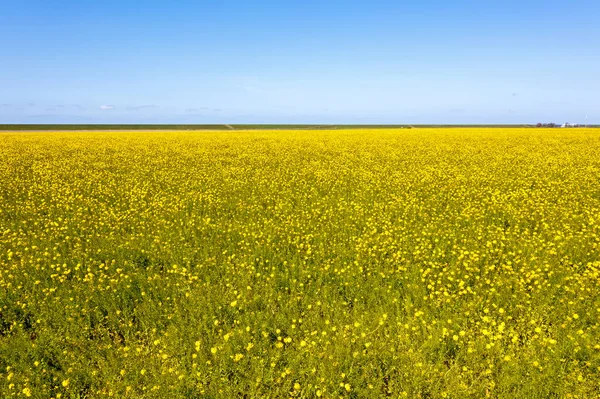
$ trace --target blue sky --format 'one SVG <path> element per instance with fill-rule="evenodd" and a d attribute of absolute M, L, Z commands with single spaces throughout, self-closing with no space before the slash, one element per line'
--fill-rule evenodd
<path fill-rule="evenodd" d="M 232 1 L 71 1 L 0 0 L 0 123 L 416 123 L 492 123 L 581 122 L 600 123 L 600 4 L 597 0 L 413 1 Z"/>

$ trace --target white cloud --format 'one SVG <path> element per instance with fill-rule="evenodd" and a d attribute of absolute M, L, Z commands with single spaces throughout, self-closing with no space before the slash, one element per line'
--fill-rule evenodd
<path fill-rule="evenodd" d="M 101 105 L 99 108 L 102 110 L 111 110 L 115 108 L 113 105 Z"/>

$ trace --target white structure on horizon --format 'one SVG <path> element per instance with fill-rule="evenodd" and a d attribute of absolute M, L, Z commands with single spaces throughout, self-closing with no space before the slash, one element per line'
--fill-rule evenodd
<path fill-rule="evenodd" d="M 579 127 L 579 124 L 577 124 L 565 123 L 561 125 L 562 128 L 575 127 Z"/>

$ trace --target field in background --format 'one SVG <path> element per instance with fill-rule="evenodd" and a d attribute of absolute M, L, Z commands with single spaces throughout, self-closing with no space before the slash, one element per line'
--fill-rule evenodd
<path fill-rule="evenodd" d="M 475 398 L 596 397 L 600 396 L 600 129 L 526 129 L 460 128 L 315 131 L 100 133 L 1 133 L 0 138 L 0 387 L 3 397 L 64 398 L 105 397 L 137 398 L 252 397 L 366 397 Z"/>
<path fill-rule="evenodd" d="M 0 124 L 0 132 L 5 131 L 116 131 L 198 131 L 207 130 L 211 131 L 218 130 L 309 130 L 366 129 L 400 129 L 418 127 L 422 128 L 443 127 L 480 127 L 484 128 L 495 127 L 511 128 L 518 127 L 534 127 L 534 125 L 484 125 L 480 126 L 472 125 L 465 126 L 455 125 L 345 125 L 322 124 L 320 125 L 312 124 L 187 124 L 183 125 L 169 124 L 68 124 L 58 125 L 36 124 Z"/>

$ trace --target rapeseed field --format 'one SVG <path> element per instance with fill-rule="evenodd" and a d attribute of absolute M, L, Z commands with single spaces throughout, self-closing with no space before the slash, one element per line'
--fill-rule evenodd
<path fill-rule="evenodd" d="M 328 131 L 0 133 L 0 398 L 378 398 L 600 398 L 600 129 L 521 129 L 450 128 Z"/>

